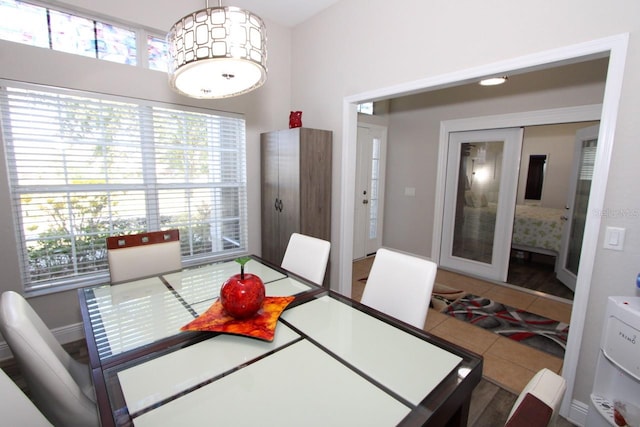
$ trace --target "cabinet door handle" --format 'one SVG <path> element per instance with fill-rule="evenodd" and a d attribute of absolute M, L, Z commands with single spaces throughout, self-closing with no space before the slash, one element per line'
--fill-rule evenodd
<path fill-rule="evenodd" d="M 283 206 L 282 200 L 280 198 L 279 200 L 279 212 L 282 212 Z"/>
<path fill-rule="evenodd" d="M 278 198 L 275 198 L 274 207 L 277 212 L 278 210 Z"/>

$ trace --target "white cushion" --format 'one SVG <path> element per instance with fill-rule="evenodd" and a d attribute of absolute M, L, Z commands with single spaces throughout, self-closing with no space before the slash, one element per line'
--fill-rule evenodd
<path fill-rule="evenodd" d="M 423 258 L 408 254 L 382 248 L 377 251 L 363 294 L 361 301 L 364 304 L 421 329 L 424 327 L 437 271 L 437 265 L 433 262 Z"/>
<path fill-rule="evenodd" d="M 330 251 L 330 242 L 313 237 L 304 235 L 294 232 L 291 236 L 281 264 L 281 267 L 310 281 L 316 284 L 321 285 L 324 279 Z"/>
<path fill-rule="evenodd" d="M 4 371 L 0 369 L 0 412 L 3 425 L 9 426 L 50 427 L 53 426 L 27 397 L 17 385 L 8 377 Z"/>
<path fill-rule="evenodd" d="M 107 250 L 111 281 L 115 283 L 142 277 L 150 276 L 169 271 L 180 270 L 181 266 L 180 241 L 171 241 L 169 242 Z"/>
<path fill-rule="evenodd" d="M 58 342 L 39 316 L 22 296 L 12 291 L 5 291 L 0 297 L 0 330 L 5 338 L 14 356 L 29 387 L 31 397 L 41 411 L 54 424 L 72 427 L 86 427 L 99 425 L 95 396 L 91 385 L 91 378 L 88 365 L 82 364 L 70 357 Z"/>

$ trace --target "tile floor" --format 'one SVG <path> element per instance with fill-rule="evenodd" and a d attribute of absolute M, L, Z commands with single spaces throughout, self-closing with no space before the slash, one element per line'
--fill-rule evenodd
<path fill-rule="evenodd" d="M 430 309 L 424 329 L 429 332 L 484 356 L 484 365 L 483 374 L 484 378 L 517 395 L 539 369 L 546 367 L 560 374 L 563 364 L 563 360 L 467 323 Z M 496 301 L 553 319 L 569 323 L 572 305 L 531 291 L 522 291 L 439 269 L 435 282 L 476 294 L 487 297 Z M 365 285 L 359 279 L 367 276 L 373 257 L 354 263 L 353 274 L 352 298 L 360 300 Z"/>

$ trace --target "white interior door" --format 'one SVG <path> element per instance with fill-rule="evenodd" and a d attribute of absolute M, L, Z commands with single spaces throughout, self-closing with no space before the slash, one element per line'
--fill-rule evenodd
<path fill-rule="evenodd" d="M 577 274 L 579 265 L 591 186 L 596 153 L 599 125 L 577 130 L 571 177 L 565 217 L 566 223 L 563 229 L 560 251 L 556 266 L 556 274 L 558 279 L 569 288 L 575 292 Z"/>
<path fill-rule="evenodd" d="M 487 130 L 449 133 L 449 138 L 440 259 L 441 265 L 455 270 L 498 281 L 506 281 L 508 269 L 514 213 L 516 201 L 518 175 L 523 132 L 521 128 Z"/>
<path fill-rule="evenodd" d="M 382 237 L 384 194 L 384 184 L 386 157 L 386 137 L 387 131 L 385 127 L 368 124 L 359 124 L 357 134 L 357 154 L 356 177 L 353 259 L 362 258 L 377 251 L 382 246 Z"/>

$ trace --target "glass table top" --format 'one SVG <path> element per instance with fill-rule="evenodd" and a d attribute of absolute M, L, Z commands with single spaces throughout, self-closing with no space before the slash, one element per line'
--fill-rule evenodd
<path fill-rule="evenodd" d="M 204 312 L 217 300 L 221 287 L 225 280 L 239 271 L 237 262 L 229 261 L 185 269 L 181 271 L 114 285 L 105 285 L 84 289 L 88 313 L 99 358 L 102 360 L 152 343 L 181 333 L 180 328 Z M 267 296 L 289 296 L 308 291 L 311 287 L 259 262 L 249 262 L 244 271 L 258 275 L 264 282 Z"/>

